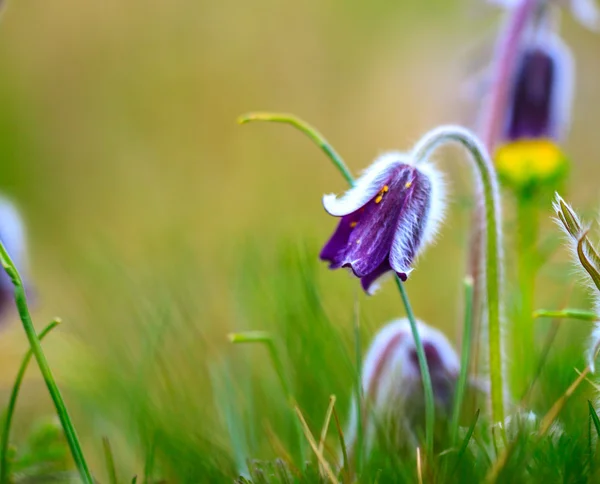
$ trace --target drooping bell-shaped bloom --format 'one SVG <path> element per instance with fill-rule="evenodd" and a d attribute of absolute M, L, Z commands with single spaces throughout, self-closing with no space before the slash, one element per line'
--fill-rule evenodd
<path fill-rule="evenodd" d="M 395 272 L 404 281 L 412 269 L 413 262 L 423 248 L 435 235 L 444 213 L 444 185 L 441 177 L 430 163 L 414 164 L 408 155 L 400 153 L 389 153 L 378 158 L 343 196 L 327 195 L 323 197 L 324 208 L 329 214 L 341 218 L 338 227 L 321 251 L 320 258 L 329 262 L 331 270 L 347 266 L 359 278 L 365 291 L 370 294 L 376 289 L 375 282 L 386 273 Z"/>
<path fill-rule="evenodd" d="M 537 23 L 528 30 L 521 44 L 518 61 L 514 69 L 510 90 L 495 154 L 495 160 L 500 176 L 513 184 L 524 185 L 536 181 L 547 181 L 561 176 L 566 168 L 566 160 L 560 147 L 569 127 L 572 107 L 574 67 L 570 52 L 556 33 L 550 21 L 544 17 L 536 19 Z"/>
<path fill-rule="evenodd" d="M 378 437 L 382 437 L 396 448 L 414 448 L 417 444 L 418 429 L 423 425 L 424 406 L 423 385 L 415 344 L 408 319 L 400 319 L 392 322 L 381 329 L 374 339 L 363 362 L 362 381 L 364 400 L 363 421 L 366 449 L 370 451 Z M 444 334 L 418 320 L 418 330 L 424 349 L 432 382 L 435 404 L 442 414 L 449 415 L 454 398 L 455 386 L 460 367 L 459 359 L 452 346 Z M 345 435 L 348 447 L 352 454 L 355 449 L 358 422 L 356 402 L 354 402 L 348 430 Z"/>
<path fill-rule="evenodd" d="M 14 205 L 4 198 L 0 198 L 0 240 L 22 276 L 25 270 L 26 260 L 26 244 L 24 227 L 19 213 Z M 13 299 L 14 287 L 10 278 L 0 266 L 0 322 L 7 309 L 13 304 Z"/>

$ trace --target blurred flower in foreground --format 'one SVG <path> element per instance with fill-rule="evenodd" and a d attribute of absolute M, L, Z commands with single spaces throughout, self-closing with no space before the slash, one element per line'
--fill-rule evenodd
<path fill-rule="evenodd" d="M 15 206 L 6 199 L 0 198 L 0 239 L 10 257 L 13 261 L 17 269 L 23 275 L 26 263 L 26 245 L 24 229 L 20 216 Z M 13 299 L 14 287 L 9 277 L 3 269 L 1 269 L 0 280 L 0 318 L 5 315 L 6 310 L 13 305 Z"/>
<path fill-rule="evenodd" d="M 324 209 L 331 215 L 341 218 L 339 225 L 320 253 L 321 260 L 330 262 L 330 269 L 349 267 L 355 275 L 360 278 L 363 289 L 371 295 L 376 288 L 375 282 L 383 275 L 395 271 L 402 280 L 406 280 L 412 269 L 413 262 L 425 245 L 432 240 L 443 217 L 444 207 L 444 184 L 442 178 L 432 165 L 425 163 L 415 166 L 409 156 L 401 153 L 388 153 L 377 159 L 342 197 L 338 198 L 334 195 L 324 195 L 323 200 Z"/>
<path fill-rule="evenodd" d="M 386 442 L 396 448 L 414 447 L 418 444 L 416 429 L 423 424 L 424 406 L 423 385 L 414 341 L 408 319 L 402 319 L 392 322 L 381 329 L 372 342 L 363 364 L 362 377 L 364 404 L 362 415 L 366 449 L 371 450 L 377 438 L 381 437 Z M 460 367 L 458 356 L 445 336 L 439 331 L 419 321 L 418 328 L 426 356 L 431 376 L 436 406 L 449 416 L 453 401 L 455 385 Z M 347 446 L 354 457 L 358 422 L 356 402 L 353 402 L 350 424 L 345 437 Z"/>
<path fill-rule="evenodd" d="M 499 175 L 505 182 L 514 187 L 526 187 L 533 184 L 554 182 L 565 174 L 567 167 L 567 161 L 559 145 L 563 140 L 570 122 L 574 71 L 572 58 L 568 49 L 555 32 L 546 10 L 533 18 L 533 24 L 525 33 L 513 75 L 507 104 L 495 155 L 495 160 Z"/>
<path fill-rule="evenodd" d="M 557 216 L 557 221 L 560 226 L 568 237 L 570 247 L 575 258 L 587 274 L 593 284 L 591 287 L 594 292 L 595 300 L 595 312 L 600 315 L 600 256 L 588 238 L 589 227 L 583 225 L 577 214 L 573 210 L 557 193 L 556 195 L 553 207 Z M 588 363 L 592 372 L 595 370 L 595 359 L 600 347 L 600 326 L 596 322 L 596 326 L 591 336 L 591 342 L 588 354 Z"/>

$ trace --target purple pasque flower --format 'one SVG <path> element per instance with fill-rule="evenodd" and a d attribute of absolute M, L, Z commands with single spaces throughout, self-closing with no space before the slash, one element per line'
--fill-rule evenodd
<path fill-rule="evenodd" d="M 529 32 L 522 46 L 512 84 L 503 132 L 501 136 L 501 143 L 511 142 L 526 139 L 542 139 L 560 142 L 565 135 L 569 125 L 572 104 L 573 76 L 573 62 L 570 52 L 559 37 L 546 26 L 541 26 Z"/>
<path fill-rule="evenodd" d="M 382 275 L 394 272 L 404 281 L 412 269 L 413 262 L 426 244 L 432 240 L 443 217 L 444 207 L 444 184 L 442 178 L 430 163 L 415 164 L 408 155 L 401 153 L 387 153 L 378 158 L 343 196 L 338 198 L 332 194 L 323 196 L 324 209 L 330 214 L 341 219 L 335 231 L 320 253 L 320 259 L 329 262 L 331 270 L 347 266 L 361 280 L 362 288 L 371 295 L 377 287 L 375 283 Z"/>

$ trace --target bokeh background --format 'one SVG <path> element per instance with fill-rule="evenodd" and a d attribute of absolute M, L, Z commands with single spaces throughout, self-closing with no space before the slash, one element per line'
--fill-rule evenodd
<path fill-rule="evenodd" d="M 214 423 L 202 413 L 213 404 L 210 366 L 231 356 L 226 333 L 241 329 L 278 329 L 278 290 L 298 290 L 284 280 L 298 273 L 289 255 L 312 261 L 336 222 L 321 210 L 321 194 L 344 190 L 344 182 L 321 152 L 303 136 L 286 126 L 266 124 L 236 125 L 238 115 L 255 110 L 292 112 L 320 128 L 357 174 L 380 152 L 407 149 L 424 132 L 441 123 L 455 122 L 475 126 L 479 78 L 484 71 L 500 15 L 480 2 L 451 0 L 424 1 L 258 0 L 81 1 L 57 0 L 50 2 L 7 1 L 0 22 L 0 189 L 17 203 L 27 224 L 30 252 L 29 278 L 35 289 L 35 320 L 39 329 L 55 315 L 65 322 L 46 342 L 50 360 L 65 392 L 92 463 L 101 461 L 101 436 L 109 435 L 118 451 L 118 466 L 138 473 L 145 456 L 130 434 L 129 417 L 143 408 L 161 408 L 152 418 L 171 417 L 169 428 L 189 429 L 191 434 L 202 433 Z M 426 252 L 410 279 L 409 292 L 418 317 L 442 329 L 459 346 L 463 272 L 472 196 L 471 174 L 457 151 L 449 149 L 438 156 L 451 184 L 452 199 L 447 223 L 436 246 Z M 568 193 L 572 203 L 593 218 L 598 201 L 600 151 L 596 146 L 600 103 L 600 37 L 563 16 L 562 30 L 578 61 L 572 131 L 565 149 L 573 161 Z M 314 262 L 315 291 L 327 315 L 351 341 L 353 307 L 358 300 L 366 337 L 385 322 L 402 314 L 394 286 L 388 283 L 374 299 L 361 295 L 351 277 Z M 36 421 L 53 413 L 36 368 L 31 368 L 20 404 L 14 441 L 18 444 Z M 14 314 L 0 332 L 0 397 L 6 398 L 27 342 Z M 559 253 L 552 267 L 542 272 L 537 305 L 554 306 L 572 280 L 564 255 Z M 260 353 L 244 349 L 240 357 L 257 375 L 272 378 Z M 506 203 L 506 232 L 510 246 L 511 202 Z M 586 306 L 586 296 L 575 291 L 571 304 Z M 145 390 L 147 407 L 131 406 Z M 340 395 L 344 410 L 350 389 Z M 548 220 L 544 234 L 556 232 Z M 578 334 L 566 343 L 579 346 Z M 351 383 L 341 376 L 340 390 Z M 236 365 L 229 376 L 236 383 Z"/>

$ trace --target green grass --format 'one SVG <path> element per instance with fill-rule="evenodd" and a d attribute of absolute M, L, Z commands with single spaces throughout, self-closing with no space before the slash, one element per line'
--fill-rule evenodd
<path fill-rule="evenodd" d="M 209 298 L 202 291 L 202 270 L 183 255 L 173 255 L 171 263 L 158 264 L 152 271 L 132 267 L 125 277 L 118 263 L 93 266 L 98 289 L 110 295 L 111 305 L 90 315 L 94 324 L 105 325 L 89 337 L 80 366 L 70 382 L 70 394 L 85 416 L 84 433 L 97 436 L 97 455 L 93 471 L 102 482 L 111 482 L 112 465 L 119 482 L 129 482 L 136 475 L 139 482 L 232 482 L 331 482 L 319 473 L 319 464 L 306 439 L 299 440 L 296 415 L 264 345 L 231 345 L 226 335 L 235 331 L 268 331 L 281 358 L 282 375 L 313 436 L 318 440 L 326 417 L 331 395 L 336 395 L 335 409 L 344 431 L 356 380 L 354 303 L 350 300 L 345 313 L 332 315 L 318 268 L 316 242 L 283 242 L 275 250 L 264 253 L 258 244 L 247 244 L 237 254 L 238 277 L 231 284 L 231 322 L 218 328 L 197 323 Z M 591 385 L 584 382 L 569 400 L 560 415 L 561 432 L 538 436 L 538 424 L 518 423 L 510 426 L 506 444 L 490 427 L 485 407 L 461 416 L 457 442 L 453 445 L 450 422 L 437 421 L 435 455 L 423 464 L 423 482 L 479 482 L 495 471 L 498 482 L 592 482 L 600 464 L 595 450 L 597 437 L 588 402 L 594 399 Z M 15 476 L 56 474 L 72 468 L 65 444 L 55 426 L 33 431 L 27 444 L 19 446 L 13 454 Z M 553 348 L 533 390 L 530 407 L 541 418 L 577 376 L 573 367 L 583 368 L 583 356 L 575 346 Z M 394 450 L 383 441 L 365 458 L 359 478 L 360 482 L 418 482 L 415 449 Z M 322 454 L 342 482 L 339 436 L 335 425 L 330 423 Z M 361 314 L 361 336 L 364 348 L 379 325 Z M 102 443 L 103 436 L 110 441 L 113 462 L 107 470 Z M 129 292 L 114 282 L 126 278 Z M 569 334 L 569 327 L 561 327 L 561 335 Z M 117 331 L 127 321 L 129 330 Z"/>

